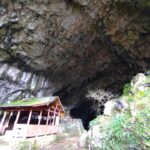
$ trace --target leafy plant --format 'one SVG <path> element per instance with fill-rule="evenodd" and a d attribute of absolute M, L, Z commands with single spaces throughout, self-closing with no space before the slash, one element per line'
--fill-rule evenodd
<path fill-rule="evenodd" d="M 38 150 L 39 148 L 37 144 L 35 143 L 29 142 L 31 141 L 23 140 L 25 141 L 21 141 L 17 144 L 16 149 L 17 150 Z"/>
<path fill-rule="evenodd" d="M 132 87 L 130 84 L 126 84 L 124 88 L 123 95 L 121 98 L 125 100 L 129 105 L 129 109 L 125 110 L 126 111 L 117 112 L 111 116 L 109 117 L 101 116 L 97 117 L 94 121 L 92 121 L 90 125 L 93 126 L 98 125 L 99 127 L 99 137 L 91 137 L 89 140 L 90 145 L 92 145 L 93 150 L 130 150 L 134 149 L 139 150 L 149 150 L 150 148 L 150 102 L 149 104 L 150 98 L 150 87 L 146 87 L 143 91 L 137 90 L 135 94 L 130 94 L 130 91 L 132 91 Z M 102 121 L 105 120 L 105 122 Z"/>

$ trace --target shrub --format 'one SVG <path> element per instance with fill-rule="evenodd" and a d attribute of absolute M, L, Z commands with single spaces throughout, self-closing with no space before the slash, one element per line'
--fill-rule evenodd
<path fill-rule="evenodd" d="M 109 116 L 100 116 L 93 121 L 91 122 L 91 126 L 95 127 L 95 125 L 99 126 L 99 135 L 96 137 L 92 136 L 89 140 L 89 143 L 93 149 L 94 150 L 145 150 L 149 150 L 150 148 L 150 102 L 149 104 L 150 98 L 150 88 L 149 84 L 150 78 L 148 75 L 145 80 L 141 81 L 144 83 L 139 83 L 138 79 L 134 84 L 127 84 L 124 89 L 123 94 L 121 98 L 122 99 L 128 103 L 129 105 L 128 109 L 126 110 L 119 111 L 115 110 L 115 113 L 108 117 Z M 140 88 L 137 87 L 142 85 L 144 88 L 144 90 Z M 136 90 L 135 89 L 133 94 L 132 92 L 134 87 Z"/>
<path fill-rule="evenodd" d="M 25 141 L 21 141 L 17 144 L 16 149 L 17 150 L 38 150 L 39 148 L 37 144 L 35 143 L 29 142 L 31 141 L 23 140 Z"/>

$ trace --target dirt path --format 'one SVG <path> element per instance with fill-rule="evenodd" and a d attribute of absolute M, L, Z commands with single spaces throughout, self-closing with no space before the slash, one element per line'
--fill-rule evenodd
<path fill-rule="evenodd" d="M 87 150 L 85 149 L 79 148 L 78 144 L 79 140 L 79 137 L 78 136 L 74 136 L 72 137 L 68 137 L 60 140 L 56 143 L 53 144 L 46 148 L 48 149 L 45 150 Z"/>
<path fill-rule="evenodd" d="M 60 136 L 53 141 L 55 142 L 50 142 L 52 143 L 48 145 L 41 148 L 40 147 L 36 149 L 39 150 L 88 150 L 86 149 L 80 148 L 78 143 L 79 143 L 80 136 L 78 135 L 70 135 L 68 136 Z M 12 149 L 14 150 L 14 146 L 12 146 L 12 140 L 8 141 L 6 138 L 2 137 L 0 137 L 0 150 L 12 150 Z M 23 150 L 28 150 L 24 147 L 22 147 Z M 45 141 L 46 143 L 46 138 Z M 15 150 L 17 150 L 16 148 Z"/>
<path fill-rule="evenodd" d="M 4 140 L 0 137 L 0 150 L 11 150 L 11 145 L 9 144 L 10 143 Z"/>

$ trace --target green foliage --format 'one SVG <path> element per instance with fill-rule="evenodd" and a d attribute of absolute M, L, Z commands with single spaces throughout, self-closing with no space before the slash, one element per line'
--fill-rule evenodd
<path fill-rule="evenodd" d="M 23 141 L 19 142 L 17 146 L 17 150 L 28 150 L 29 148 L 29 142 L 27 141 Z"/>
<path fill-rule="evenodd" d="M 24 140 L 25 141 L 20 141 L 17 146 L 16 149 L 17 150 L 38 150 L 39 148 L 39 146 L 35 143 L 31 143 L 30 141 Z"/>
<path fill-rule="evenodd" d="M 100 130 L 99 133 L 101 136 L 96 143 L 96 138 L 91 138 L 88 143 L 94 143 L 93 145 L 91 144 L 95 150 L 129 150 L 133 149 L 144 150 L 149 150 L 150 148 L 150 86 L 145 87 L 147 86 L 144 85 L 144 90 L 137 90 L 133 95 L 131 92 L 133 87 L 134 89 L 136 84 L 135 82 L 135 85 L 127 84 L 125 86 L 123 91 L 123 95 L 121 98 L 129 104 L 129 108 L 125 111 L 117 112 L 111 116 L 110 117 L 100 116 L 98 118 L 91 122 L 91 126 L 98 125 Z M 150 79 L 148 75 L 143 82 L 144 83 L 139 84 L 140 87 L 141 85 L 142 84 L 149 83 Z M 138 89 L 138 85 L 136 88 Z"/>
<path fill-rule="evenodd" d="M 124 3 L 125 2 L 130 4 L 131 5 L 137 6 L 136 5 L 139 7 L 150 7 L 150 1 L 148 0 L 115 0 L 115 2 Z"/>
<path fill-rule="evenodd" d="M 108 137 L 102 142 L 104 142 L 103 146 L 106 147 L 104 146 L 108 147 L 108 149 L 113 147 L 116 150 L 124 150 L 128 149 L 132 147 L 137 148 L 144 149 L 146 150 L 150 148 L 149 145 L 150 140 L 149 139 L 150 135 L 149 131 L 150 127 L 149 121 L 150 122 L 148 115 L 150 111 L 146 110 L 140 112 L 134 117 L 133 117 L 127 113 L 119 116 L 114 117 L 110 122 L 107 128 L 107 133 Z M 117 148 L 116 146 L 117 144 Z M 106 149 L 105 147 L 104 149 Z"/>
<path fill-rule="evenodd" d="M 145 81 L 145 83 L 150 83 L 150 75 L 148 75 Z M 150 73 L 150 70 L 149 71 Z"/>
<path fill-rule="evenodd" d="M 131 85 L 130 84 L 126 84 L 124 87 L 123 91 L 123 95 L 129 95 L 129 93 L 131 89 Z"/>
<path fill-rule="evenodd" d="M 56 135 L 55 140 L 54 142 L 58 143 L 59 142 L 66 138 L 65 135 L 58 135 L 60 134 Z"/>
<path fill-rule="evenodd" d="M 5 28 L 1 28 L 0 31 L 0 37 L 5 35 L 6 33 L 6 29 Z"/>
<path fill-rule="evenodd" d="M 98 116 L 98 117 L 90 122 L 90 126 L 92 126 L 96 125 L 100 123 L 99 120 L 100 116 Z"/>
<path fill-rule="evenodd" d="M 14 106 L 22 106 L 37 105 L 43 103 L 49 103 L 50 101 L 49 97 L 44 97 L 42 98 L 33 98 L 20 100 L 16 100 L 9 103 L 4 104 L 0 105 L 1 107 Z"/>
<path fill-rule="evenodd" d="M 11 29 L 15 30 L 19 30 L 23 28 L 24 27 L 20 24 L 16 23 L 17 24 L 13 24 L 11 27 Z"/>

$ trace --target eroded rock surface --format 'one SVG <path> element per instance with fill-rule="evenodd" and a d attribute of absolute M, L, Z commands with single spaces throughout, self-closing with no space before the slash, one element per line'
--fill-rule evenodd
<path fill-rule="evenodd" d="M 149 34 L 150 30 L 150 3 L 146 0 L 137 1 L 123 0 L 66 0 L 37 0 L 33 1 L 29 0 L 21 0 L 15 1 L 1 0 L 0 5 L 0 60 L 1 64 L 0 73 L 0 91 L 1 99 L 5 100 L 12 100 L 25 97 L 34 96 L 47 96 L 56 93 L 61 96 L 76 95 L 71 98 L 70 101 L 79 100 L 80 91 L 86 91 L 82 86 L 91 87 L 94 85 L 102 85 L 102 78 L 111 82 L 105 82 L 105 88 L 113 84 L 121 84 L 128 80 L 132 74 L 135 74 L 139 70 L 146 70 L 150 65 L 150 38 Z"/>

